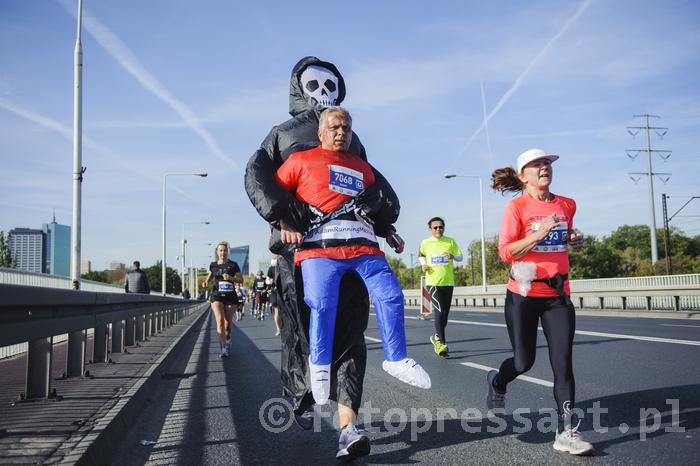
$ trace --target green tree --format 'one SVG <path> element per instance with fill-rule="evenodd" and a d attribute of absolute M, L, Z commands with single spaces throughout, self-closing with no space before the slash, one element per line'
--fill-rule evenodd
<path fill-rule="evenodd" d="M 507 282 L 510 269 L 510 264 L 502 261 L 498 251 L 498 235 L 494 235 L 493 237 L 485 239 L 487 283 L 494 284 L 501 284 Z M 471 268 L 474 268 L 475 285 L 482 285 L 481 263 L 481 240 L 474 240 L 469 245 L 466 251 L 464 251 L 464 262 L 465 266 L 468 270 L 468 282 L 464 282 L 456 285 L 461 286 L 467 283 L 471 284 Z"/>
<path fill-rule="evenodd" d="M 157 261 L 155 265 L 143 269 L 147 276 L 150 288 L 153 291 L 158 291 L 162 289 L 162 261 Z M 170 267 L 166 267 L 166 293 L 171 294 L 180 294 L 181 290 L 181 282 L 180 277 L 177 271 Z"/>
<path fill-rule="evenodd" d="M 579 252 L 570 251 L 570 275 L 572 279 L 585 279 L 617 277 L 623 275 L 625 268 L 624 269 L 623 257 L 606 242 L 600 240 L 591 234 L 590 236 L 585 236 L 583 249 Z"/>
<path fill-rule="evenodd" d="M 87 280 L 99 282 L 109 283 L 108 273 L 105 271 L 91 271 L 81 275 L 81 278 Z"/>

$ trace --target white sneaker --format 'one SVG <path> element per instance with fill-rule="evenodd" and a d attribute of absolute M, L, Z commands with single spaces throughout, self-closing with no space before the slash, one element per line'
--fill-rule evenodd
<path fill-rule="evenodd" d="M 426 389 L 431 388 L 431 381 L 430 377 L 424 369 L 414 360 L 410 358 L 406 358 L 399 361 L 383 361 L 383 369 L 389 374 L 405 383 L 421 388 Z"/>
<path fill-rule="evenodd" d="M 328 403 L 330 392 L 330 364 L 324 365 L 318 365 L 311 363 L 311 360 L 309 356 L 309 362 L 311 385 L 313 396 L 316 404 L 323 405 Z"/>
<path fill-rule="evenodd" d="M 222 348 L 221 351 L 220 358 L 229 357 L 229 354 L 228 347 L 226 346 Z"/>
<path fill-rule="evenodd" d="M 580 420 L 576 427 L 571 427 L 556 435 L 553 447 L 555 450 L 560 451 L 567 452 L 573 455 L 582 455 L 590 453 L 593 451 L 593 447 L 591 443 L 584 441 L 581 435 L 577 430 L 580 424 Z"/>

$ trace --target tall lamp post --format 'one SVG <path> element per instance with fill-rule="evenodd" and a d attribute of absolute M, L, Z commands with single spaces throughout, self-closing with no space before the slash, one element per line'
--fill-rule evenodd
<path fill-rule="evenodd" d="M 450 179 L 458 177 L 465 178 L 470 178 L 479 179 L 480 208 L 481 250 L 482 270 L 482 289 L 485 293 L 487 290 L 486 261 L 485 245 L 484 218 L 483 186 L 481 177 L 476 175 L 445 174 L 443 178 Z"/>
<path fill-rule="evenodd" d="M 81 212 L 82 192 L 81 192 L 84 169 L 82 164 L 82 55 L 81 34 L 82 12 L 82 0 L 78 0 L 77 34 L 74 52 L 74 116 L 73 139 L 73 193 L 71 247 L 71 279 L 73 286 L 79 284 L 80 278 L 81 246 Z"/>
<path fill-rule="evenodd" d="M 193 176 L 206 177 L 209 175 L 205 172 L 200 172 L 198 173 L 166 173 L 163 177 L 163 194 L 162 217 L 162 295 L 166 296 L 166 267 L 167 269 L 166 260 L 166 196 L 167 176 Z"/>
<path fill-rule="evenodd" d="M 197 221 L 193 222 L 187 222 L 183 223 L 182 230 L 182 254 L 183 262 L 182 260 L 181 279 L 181 292 L 184 292 L 185 286 L 185 280 L 186 258 L 186 242 L 187 244 L 185 229 L 185 225 L 198 224 L 203 224 L 208 225 L 211 223 L 208 221 Z"/>

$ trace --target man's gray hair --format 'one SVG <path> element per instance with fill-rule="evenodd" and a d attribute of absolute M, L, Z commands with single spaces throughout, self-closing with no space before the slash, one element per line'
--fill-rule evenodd
<path fill-rule="evenodd" d="M 346 117 L 349 122 L 352 122 L 352 118 L 348 110 L 340 106 L 332 106 L 325 109 L 321 114 L 319 120 L 319 127 L 320 129 L 331 114 L 342 114 Z"/>

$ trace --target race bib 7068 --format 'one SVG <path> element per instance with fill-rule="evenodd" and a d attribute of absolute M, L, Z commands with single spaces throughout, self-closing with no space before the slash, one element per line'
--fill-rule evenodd
<path fill-rule="evenodd" d="M 330 178 L 329 181 L 329 189 L 336 192 L 355 197 L 364 187 L 363 175 L 361 172 L 345 167 L 337 165 L 329 165 Z"/>

